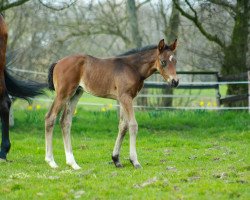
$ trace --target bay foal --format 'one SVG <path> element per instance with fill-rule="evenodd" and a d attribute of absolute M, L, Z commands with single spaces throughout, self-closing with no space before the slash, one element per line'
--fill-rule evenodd
<path fill-rule="evenodd" d="M 177 39 L 168 47 L 163 40 L 161 40 L 158 45 L 145 47 L 141 49 L 130 51 L 122 55 L 113 58 L 101 59 L 86 55 L 74 55 L 66 57 L 53 64 L 49 71 L 49 83 L 50 89 L 54 89 L 56 93 L 54 101 L 50 109 L 45 118 L 46 155 L 45 159 L 52 168 L 58 167 L 53 158 L 52 145 L 52 141 L 53 129 L 57 115 L 63 109 L 63 113 L 60 122 L 62 131 L 66 158 L 66 163 L 74 169 L 80 169 L 74 158 L 70 138 L 70 132 L 72 120 L 72 116 L 75 110 L 78 101 L 84 91 L 99 97 L 115 99 L 120 102 L 120 115 L 119 130 L 112 155 L 112 159 L 116 167 L 122 167 L 119 157 L 121 146 L 125 134 L 129 129 L 130 139 L 130 160 L 135 168 L 140 168 L 141 166 L 137 159 L 136 146 L 136 138 L 138 127 L 133 108 L 133 100 L 136 96 L 143 86 L 143 81 L 157 71 L 175 88 L 178 84 L 178 80 L 175 69 L 176 61 L 173 52 L 176 49 Z"/>

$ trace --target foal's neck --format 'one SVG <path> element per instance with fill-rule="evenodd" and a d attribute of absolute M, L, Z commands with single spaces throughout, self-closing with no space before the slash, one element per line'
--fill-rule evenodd
<path fill-rule="evenodd" d="M 143 52 L 137 53 L 133 55 L 130 56 L 134 58 L 135 59 L 131 59 L 135 61 L 132 63 L 133 67 L 135 67 L 141 76 L 143 80 L 144 80 L 153 74 L 156 70 L 156 69 L 154 66 L 156 61 L 157 55 L 157 49 L 153 49 Z"/>

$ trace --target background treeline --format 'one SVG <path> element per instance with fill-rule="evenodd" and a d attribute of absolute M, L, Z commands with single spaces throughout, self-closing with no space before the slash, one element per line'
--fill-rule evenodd
<path fill-rule="evenodd" d="M 15 64 L 17 68 L 41 72 L 47 72 L 49 65 L 64 56 L 80 52 L 100 57 L 107 57 L 115 55 L 130 49 L 156 43 L 163 38 L 169 43 L 177 37 L 179 41 L 177 53 L 178 63 L 177 70 L 189 71 L 194 70 L 219 71 L 224 74 L 234 74 L 248 71 L 250 64 L 249 44 L 250 8 L 249 0 L 234 0 L 230 1 L 204 0 L 193 1 L 183 0 L 116 0 L 92 0 L 86 1 L 82 0 L 72 1 L 19 0 L 21 5 L 4 9 L 10 1 L 4 0 L 0 4 L 0 11 L 4 12 L 9 28 L 9 39 L 8 43 L 9 51 L 17 55 Z M 235 92 L 242 93 L 246 92 L 246 88 L 237 85 L 228 87 L 228 94 Z M 45 76 L 38 75 L 34 78 L 45 80 Z M 172 103 L 170 98 L 169 102 L 165 102 L 166 106 Z M 173 93 L 168 88 L 165 93 Z M 160 78 L 156 76 L 151 79 L 156 80 Z"/>

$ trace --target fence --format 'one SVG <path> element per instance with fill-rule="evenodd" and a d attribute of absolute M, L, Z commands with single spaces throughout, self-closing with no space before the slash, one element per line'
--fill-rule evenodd
<path fill-rule="evenodd" d="M 236 75 L 222 76 L 217 72 L 209 72 L 201 71 L 203 72 L 194 71 L 190 72 L 184 71 L 180 71 L 176 73 L 179 75 L 209 75 L 214 76 L 216 81 L 212 82 L 181 82 L 180 85 L 174 90 L 182 89 L 186 90 L 190 90 L 201 89 L 199 90 L 208 89 L 212 89 L 216 91 L 216 103 L 217 107 L 211 108 L 189 107 L 190 108 L 176 107 L 160 107 L 163 108 L 188 109 L 208 109 L 219 110 L 224 109 L 222 110 L 228 109 L 241 110 L 248 109 L 250 112 L 250 71 Z M 243 84 L 247 84 L 248 86 L 248 94 L 235 95 L 227 96 L 222 98 L 221 96 L 220 87 L 222 85 L 231 85 L 233 84 L 237 84 L 235 85 Z M 144 87 L 147 88 L 152 88 L 163 89 L 167 87 L 170 87 L 167 83 L 163 82 L 145 82 Z M 245 100 L 247 101 L 248 98 L 248 107 L 222 107 L 220 106 L 229 103 Z M 168 95 L 167 98 L 187 98 L 191 96 L 189 95 L 185 96 Z M 143 95 L 139 96 L 143 97 Z"/>
<path fill-rule="evenodd" d="M 180 81 L 180 85 L 173 90 L 178 90 L 182 89 L 187 90 L 216 90 L 216 97 L 215 95 L 216 102 L 216 106 L 212 107 L 208 107 L 192 106 L 194 107 L 178 106 L 165 107 L 155 106 L 135 105 L 136 108 L 143 108 L 166 109 L 198 109 L 221 110 L 250 110 L 250 71 L 238 75 L 226 76 L 220 76 L 218 72 L 209 72 L 201 71 L 203 72 L 193 71 L 189 72 L 185 71 L 180 71 L 176 73 L 179 75 L 194 76 L 198 75 L 201 76 L 213 76 L 215 81 L 202 81 L 190 82 Z M 229 85 L 232 84 L 248 84 L 248 94 L 228 96 L 224 97 L 221 97 L 220 86 L 223 85 Z M 138 96 L 144 98 L 151 97 L 160 98 L 158 97 L 173 98 L 189 98 L 191 95 L 184 95 L 172 94 L 174 95 L 162 94 L 158 95 L 152 94 L 141 94 Z M 162 89 L 168 87 L 169 87 L 167 83 L 163 82 L 159 82 L 145 81 L 144 88 L 158 89 Z M 223 106 L 225 103 L 245 100 L 248 99 L 248 107 L 227 107 Z M 47 76 L 47 73 L 19 69 L 11 68 L 12 71 L 21 73 L 38 74 L 43 76 Z M 100 106 L 104 105 L 100 103 L 81 103 L 80 101 L 79 105 Z M 48 101 L 48 99 L 41 99 L 41 98 L 37 100 L 44 101 Z M 116 104 L 112 106 L 120 106 Z"/>
<path fill-rule="evenodd" d="M 218 80 L 218 82 L 229 82 L 231 84 L 248 84 L 248 94 L 236 95 L 228 97 L 222 98 L 220 99 L 220 103 L 223 104 L 231 102 L 246 100 L 248 99 L 248 105 L 250 109 L 250 71 L 246 72 L 248 73 L 243 73 L 236 75 L 232 75 L 221 77 L 219 75 Z"/>

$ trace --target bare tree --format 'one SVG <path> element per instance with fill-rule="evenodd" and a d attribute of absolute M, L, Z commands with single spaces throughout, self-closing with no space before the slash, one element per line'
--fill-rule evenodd
<path fill-rule="evenodd" d="M 135 2 L 135 0 L 127 0 L 127 7 L 128 19 L 130 26 L 132 38 L 133 43 L 136 44 L 133 46 L 137 47 L 137 48 L 142 46 L 142 39 L 140 35 L 138 23 L 137 14 L 137 10 Z"/>
<path fill-rule="evenodd" d="M 176 8 L 175 4 L 172 3 L 172 6 L 170 18 L 167 14 L 163 1 L 161 0 L 159 5 L 160 7 L 160 15 L 163 20 L 164 32 L 165 38 L 170 42 L 175 40 L 178 36 L 180 21 L 179 13 L 177 9 Z M 171 98 L 162 98 L 161 102 L 162 106 L 172 106 L 172 103 L 173 99 Z M 165 87 L 167 88 L 162 89 L 162 93 L 165 94 L 172 95 L 173 93 L 173 89 L 169 87 Z M 168 19 L 169 18 L 169 21 Z"/>
<path fill-rule="evenodd" d="M 207 11 L 211 12 L 212 15 L 217 13 L 213 13 L 218 10 L 226 12 L 234 22 L 233 26 L 229 35 L 229 40 L 225 37 L 220 35 L 218 32 L 223 32 L 223 29 L 225 29 L 225 25 L 218 30 L 214 31 L 209 30 L 205 24 L 201 19 L 201 13 L 199 13 L 198 7 L 191 4 L 190 1 L 186 0 L 179 2 L 177 0 L 173 0 L 173 1 L 177 8 L 183 16 L 192 21 L 198 29 L 208 40 L 217 44 L 221 50 L 222 53 L 224 54 L 223 63 L 221 67 L 221 71 L 224 75 L 241 73 L 247 71 L 247 59 L 248 45 L 249 31 L 250 9 L 250 4 L 249 0 L 237 0 L 235 4 L 230 1 L 222 0 L 223 1 L 215 0 L 211 0 L 203 1 L 198 5 L 201 7 L 208 7 Z M 243 94 L 247 93 L 247 87 L 240 85 L 228 85 L 227 95 L 238 94 Z M 240 102 L 242 103 L 237 103 L 237 105 L 246 105 L 247 102 Z M 234 104 L 228 104 L 231 105 L 236 105 Z M 216 27 L 216 24 L 213 25 Z"/>
<path fill-rule="evenodd" d="M 132 47 L 134 47 L 138 48 L 142 46 L 142 38 L 139 31 L 139 28 L 137 14 L 137 8 L 135 2 L 135 0 L 127 0 L 127 13 L 128 21 L 130 26 L 130 30 L 132 38 Z M 144 105 L 144 106 L 148 105 L 148 103 L 147 98 L 143 97 L 138 97 L 137 100 L 137 104 L 140 105 Z M 141 91 L 141 94 L 147 94 L 147 89 L 143 88 Z"/>

